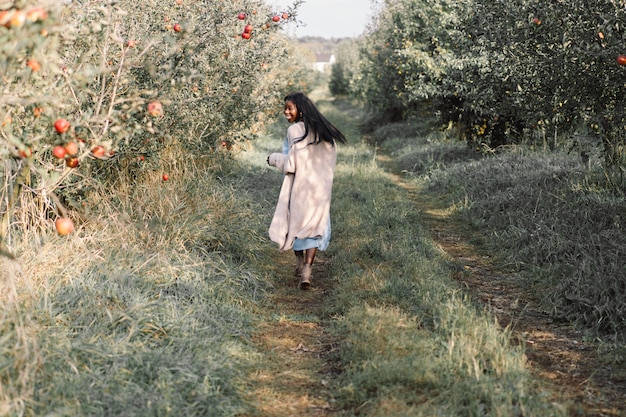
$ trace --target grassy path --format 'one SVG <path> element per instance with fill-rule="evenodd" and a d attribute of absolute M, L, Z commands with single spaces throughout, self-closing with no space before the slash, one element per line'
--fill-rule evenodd
<path fill-rule="evenodd" d="M 298 278 L 294 277 L 295 258 L 292 252 L 281 253 L 270 243 L 264 252 L 266 268 L 272 282 L 273 287 L 260 313 L 263 318 L 253 336 L 253 342 L 263 357 L 251 374 L 248 401 L 254 406 L 255 412 L 241 416 L 259 415 L 264 417 L 309 416 L 313 417 L 334 415 L 334 408 L 331 381 L 338 373 L 333 364 L 333 356 L 337 348 L 337 339 L 327 329 L 329 319 L 326 314 L 328 294 L 332 292 L 334 285 L 329 266 L 331 256 L 324 252 L 318 253 L 313 269 L 313 285 L 309 291 L 298 290 Z M 282 177 L 272 168 L 268 168 L 264 162 L 266 155 L 281 149 L 285 126 L 281 126 L 266 140 L 260 141 L 244 156 L 264 169 L 260 174 L 256 175 L 251 186 L 266 201 L 264 206 L 268 208 L 266 216 L 271 216 L 275 202 L 272 198 L 277 195 Z M 357 130 L 356 125 L 345 126 L 353 136 Z M 313 100 L 321 99 L 325 93 L 320 91 L 321 96 L 310 95 Z M 349 123 L 357 123 L 353 118 Z"/>
<path fill-rule="evenodd" d="M 615 376 L 615 369 L 608 367 L 594 344 L 580 340 L 580 335 L 571 325 L 553 320 L 537 306 L 523 288 L 517 283 L 514 273 L 501 266 L 478 243 L 482 239 L 475 231 L 451 214 L 451 210 L 442 199 L 435 196 L 396 175 L 395 180 L 399 186 L 404 188 L 418 210 L 423 213 L 422 218 L 434 241 L 443 251 L 446 259 L 458 266 L 454 278 L 463 284 L 477 301 L 486 306 L 504 328 L 511 328 L 513 339 L 524 344 L 528 368 L 547 385 L 571 402 L 570 415 L 601 417 L 622 415 L 625 382 Z M 382 156 L 381 163 L 392 172 L 391 161 Z"/>
<path fill-rule="evenodd" d="M 514 338 L 525 344 L 528 368 L 536 375 L 552 387 L 555 392 L 561 392 L 572 404 L 570 415 L 602 417 L 623 415 L 625 381 L 619 377 L 619 371 L 608 365 L 593 342 L 581 340 L 580 333 L 568 323 L 556 321 L 540 309 L 528 294 L 525 288 L 520 287 L 512 273 L 494 263 L 485 251 L 470 242 L 476 239 L 475 232 L 445 215 L 446 206 L 424 193 L 419 193 L 425 212 L 424 219 L 435 240 L 445 251 L 449 259 L 459 265 L 459 272 L 455 278 L 467 286 L 475 299 L 487 306 L 503 326 L 511 328 Z"/>
<path fill-rule="evenodd" d="M 274 287 L 259 311 L 260 321 L 252 340 L 261 357 L 249 375 L 247 400 L 255 411 L 241 416 L 311 416 L 354 415 L 383 416 L 476 415 L 521 415 L 562 416 L 566 407 L 559 405 L 559 396 L 549 392 L 528 375 L 520 347 L 509 344 L 511 336 L 469 299 L 454 280 L 441 246 L 434 242 L 422 223 L 424 206 L 416 206 L 417 192 L 380 167 L 383 163 L 370 146 L 364 144 L 357 128 L 361 111 L 343 103 L 324 100 L 324 95 L 314 99 L 326 114 L 347 134 L 352 145 L 341 149 L 333 201 L 333 241 L 329 250 L 318 255 L 314 270 L 313 290 L 306 292 L 299 291 L 293 274 L 293 253 L 278 253 L 273 247 L 263 252 L 265 268 Z M 249 186 L 271 207 L 280 182 L 271 170 L 257 174 Z M 245 157 L 262 167 L 267 153 L 279 148 L 281 131 L 277 131 L 273 140 L 259 143 Z"/>
<path fill-rule="evenodd" d="M 266 312 L 270 319 L 261 324 L 254 336 L 254 341 L 262 352 L 266 352 L 265 367 L 258 369 L 251 375 L 252 389 L 251 402 L 257 404 L 256 408 L 261 415 L 269 417 L 292 416 L 330 416 L 332 407 L 330 402 L 329 381 L 333 378 L 334 370 L 328 356 L 335 348 L 334 338 L 325 331 L 325 325 L 321 317 L 325 294 L 333 289 L 327 279 L 327 271 L 321 255 L 314 269 L 314 285 L 310 291 L 303 292 L 297 288 L 298 280 L 291 276 L 292 269 L 291 258 L 285 254 L 274 256 L 276 281 L 274 291 L 270 298 Z"/>

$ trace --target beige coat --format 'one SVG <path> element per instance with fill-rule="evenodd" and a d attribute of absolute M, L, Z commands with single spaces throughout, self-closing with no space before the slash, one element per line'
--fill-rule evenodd
<path fill-rule="evenodd" d="M 318 144 L 309 144 L 314 141 L 311 135 L 301 141 L 294 144 L 293 142 L 304 135 L 305 128 L 301 121 L 290 126 L 287 132 L 289 147 L 289 154 L 273 153 L 269 156 L 269 164 L 276 167 L 285 174 L 274 215 L 269 230 L 270 239 L 278 244 L 281 251 L 285 251 L 291 249 L 296 238 L 314 238 L 323 236 L 329 223 L 331 198 L 334 170 L 336 162 L 336 147 L 329 143 L 324 141 Z"/>

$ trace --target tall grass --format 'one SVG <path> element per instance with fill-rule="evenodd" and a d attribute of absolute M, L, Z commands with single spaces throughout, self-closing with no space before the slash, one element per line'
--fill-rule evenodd
<path fill-rule="evenodd" d="M 226 179 L 230 174 L 226 158 L 219 167 L 192 156 L 177 148 L 164 151 L 163 161 L 179 161 L 179 166 L 157 162 L 148 166 L 138 178 L 128 178 L 121 168 L 114 184 L 94 189 L 89 197 L 92 207 L 84 212 L 77 234 L 69 237 L 46 236 L 42 242 L 23 240 L 18 261 L 4 261 L 0 351 L 2 356 L 0 402 L 3 415 L 99 415 L 106 416 L 173 415 L 233 415 L 249 408 L 242 399 L 243 371 L 253 363 L 256 355 L 247 342 L 254 320 L 253 311 L 269 285 L 262 269 L 254 267 L 258 237 L 255 225 L 255 203 L 238 194 L 232 183 Z M 169 172 L 170 180 L 162 181 L 161 172 Z"/>
<path fill-rule="evenodd" d="M 451 271 L 421 225 L 420 214 L 410 202 L 410 198 L 372 158 L 370 148 L 358 142 L 343 152 L 337 173 L 333 210 L 337 234 L 332 250 L 335 290 L 328 308 L 328 316 L 333 318 L 334 328 L 344 341 L 339 356 L 346 370 L 337 381 L 338 399 L 345 406 L 371 416 L 491 415 L 496 416 L 521 415 L 544 416 L 565 414 L 565 408 L 548 402 L 549 395 L 537 386 L 525 365 L 523 349 L 510 343 L 510 334 L 470 299 L 451 277 Z"/>
<path fill-rule="evenodd" d="M 272 352 L 261 350 L 248 340 L 260 322 L 274 320 L 266 303 L 275 269 L 273 247 L 265 235 L 282 177 L 265 163 L 267 152 L 279 150 L 285 127 L 280 121 L 264 138 L 234 156 L 194 157 L 173 144 L 131 178 L 122 161 L 110 184 L 88 186 L 91 205 L 82 211 L 77 233 L 71 237 L 45 236 L 42 241 L 23 235 L 17 261 L 3 259 L 0 408 L 7 415 L 229 416 L 258 414 L 247 375 L 272 360 Z M 451 278 L 451 271 L 421 226 L 420 216 L 404 190 L 378 165 L 375 151 L 358 138 L 359 107 L 346 102 L 325 100 L 323 95 L 318 98 L 320 109 L 347 134 L 351 144 L 340 147 L 333 201 L 333 241 L 326 255 L 330 290 L 315 321 L 333 333 L 339 348 L 332 359 L 342 372 L 336 380 L 328 382 L 335 392 L 334 404 L 338 415 L 405 416 L 437 415 L 548 416 L 564 415 L 563 407 L 553 404 L 554 396 L 538 387 L 524 365 L 523 348 L 509 343 L 509 334 L 469 299 Z M 162 172 L 169 172 L 169 181 L 161 180 Z"/>
<path fill-rule="evenodd" d="M 412 140 L 399 141 L 396 134 L 382 139 L 386 151 L 395 153 L 398 170 L 403 169 L 435 193 L 448 196 L 451 208 L 485 237 L 484 242 L 489 249 L 518 270 L 531 296 L 542 302 L 544 309 L 555 317 L 576 323 L 590 335 L 621 341 L 626 337 L 625 307 L 623 301 L 626 296 L 626 262 L 621 254 L 626 253 L 626 236 L 623 232 L 623 214 L 626 209 L 623 194 L 608 184 L 599 161 L 583 162 L 579 156 L 560 150 L 550 152 L 533 150 L 524 146 L 504 148 L 495 153 L 481 154 L 456 141 L 414 136 Z M 385 133 L 381 128 L 377 134 L 382 138 Z"/>
<path fill-rule="evenodd" d="M 622 254 L 626 253 L 626 237 L 621 229 L 626 205 L 622 196 L 602 185 L 601 172 L 588 172 L 579 159 L 563 153 L 543 154 L 511 151 L 476 163 L 457 164 L 440 173 L 431 185 L 440 189 L 464 190 L 462 195 L 457 192 L 452 196 L 461 214 L 479 228 L 488 231 L 488 243 L 521 271 L 546 310 L 556 317 L 577 323 L 591 333 L 624 341 L 626 334 L 625 307 L 623 301 L 626 296 L 626 263 Z"/>

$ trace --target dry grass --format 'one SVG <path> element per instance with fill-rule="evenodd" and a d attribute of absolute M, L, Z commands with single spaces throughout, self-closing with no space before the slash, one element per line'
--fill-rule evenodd
<path fill-rule="evenodd" d="M 254 259 L 256 236 L 254 225 L 241 223 L 239 219 L 252 217 L 254 203 L 235 197 L 235 189 L 217 177 L 223 170 L 192 159 L 181 150 L 172 148 L 163 153 L 164 167 L 155 165 L 130 179 L 122 168 L 109 185 L 91 188 L 88 200 L 92 204 L 76 217 L 78 230 L 68 238 L 48 234 L 39 239 L 27 234 L 19 242 L 18 261 L 3 260 L 2 300 L 3 314 L 0 324 L 3 328 L 0 404 L 7 415 L 39 415 L 52 412 L 67 415 L 139 415 L 164 414 L 205 415 L 211 409 L 227 414 L 244 409 L 237 382 L 238 369 L 254 360 L 254 353 L 245 345 L 253 318 L 251 312 L 268 285 L 263 275 L 249 269 Z M 160 176 L 166 169 L 171 178 L 164 182 Z M 170 164 L 172 160 L 186 162 L 180 165 Z"/>
<path fill-rule="evenodd" d="M 289 254 L 278 254 L 264 236 L 282 177 L 264 164 L 268 150 L 278 148 L 283 135 L 256 144 L 238 156 L 245 164 L 224 158 L 196 159 L 174 146 L 165 149 L 159 162 L 153 161 L 131 178 L 121 162 L 119 170 L 108 172 L 102 186 L 89 188 L 91 206 L 80 214 L 77 233 L 69 238 L 48 235 L 39 240 L 22 240 L 15 272 L 4 281 L 6 309 L 0 326 L 16 330 L 0 345 L 4 366 L 0 370 L 3 386 L 1 405 L 11 415 L 278 415 L 459 415 L 563 415 L 561 407 L 548 402 L 525 368 L 523 350 L 510 344 L 508 332 L 502 331 L 493 318 L 475 305 L 450 277 L 452 272 L 422 228 L 419 214 L 405 192 L 377 165 L 376 152 L 358 140 L 354 116 L 345 111 L 346 102 L 320 102 L 352 139 L 350 146 L 341 147 L 333 202 L 333 244 L 318 260 L 317 290 L 304 295 L 294 287 Z M 162 172 L 169 172 L 169 181 L 162 181 Z"/>
<path fill-rule="evenodd" d="M 277 285 L 273 308 L 288 314 L 284 319 L 271 321 L 260 340 L 278 352 L 297 347 L 296 339 L 304 334 L 301 327 L 309 322 L 322 327 L 318 332 L 329 334 L 335 346 L 326 359 L 342 372 L 330 381 L 332 409 L 317 414 L 309 407 L 298 408 L 302 415 L 367 415 L 378 416 L 487 415 L 563 416 L 565 407 L 551 403 L 526 368 L 523 350 L 509 342 L 510 334 L 502 329 L 491 316 L 475 306 L 469 296 L 449 277 L 452 272 L 421 226 L 420 216 L 406 194 L 378 164 L 376 152 L 357 139 L 346 147 L 340 147 L 340 162 L 337 168 L 333 198 L 333 240 L 327 253 L 323 287 L 324 299 L 314 302 L 304 295 L 295 301 L 281 296 L 283 284 Z M 260 374 L 273 390 L 266 393 L 270 399 L 280 397 L 277 393 L 283 387 L 276 379 L 286 367 L 267 365 L 270 370 Z M 355 127 L 342 110 L 347 102 L 322 103 L 327 114 L 332 114 L 350 132 Z M 262 168 L 264 156 L 272 144 L 260 144 L 248 157 Z M 270 403 L 268 415 L 291 415 L 289 411 Z M 283 275 L 290 268 L 277 265 L 271 271 Z M 276 361 L 290 369 L 289 355 Z M 291 311 L 299 302 L 306 313 Z M 302 396 L 286 400 L 289 405 L 295 405 Z M 314 380 L 306 383 L 311 390 L 317 384 Z M 301 385 L 293 383 L 295 391 Z M 253 192 L 263 194 L 262 188 Z"/>

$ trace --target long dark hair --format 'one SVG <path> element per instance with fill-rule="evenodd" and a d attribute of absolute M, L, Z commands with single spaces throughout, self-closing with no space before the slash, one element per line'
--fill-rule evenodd
<path fill-rule="evenodd" d="M 303 137 L 296 140 L 296 142 L 304 139 L 311 132 L 315 139 L 314 143 L 319 143 L 323 140 L 334 145 L 335 141 L 346 144 L 347 140 L 343 134 L 330 122 L 322 115 L 310 99 L 304 94 L 300 92 L 296 92 L 290 94 L 285 97 L 284 101 L 290 101 L 294 103 L 299 113 L 298 117 L 295 121 L 303 121 L 305 128 L 305 132 Z"/>

